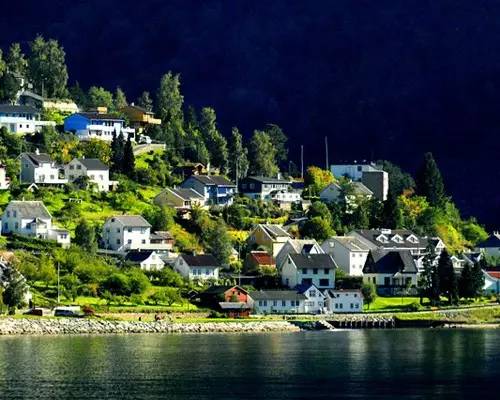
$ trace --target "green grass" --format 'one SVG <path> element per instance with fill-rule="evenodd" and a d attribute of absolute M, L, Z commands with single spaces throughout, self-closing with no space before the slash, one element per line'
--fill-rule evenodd
<path fill-rule="evenodd" d="M 149 161 L 153 159 L 155 155 L 160 155 L 160 156 L 164 153 L 164 149 L 157 149 L 149 152 L 143 153 L 135 157 L 135 167 L 138 168 L 148 168 L 149 166 L 148 161 Z M 148 154 L 152 152 L 154 154 Z"/>
<path fill-rule="evenodd" d="M 414 303 L 420 303 L 420 297 L 382 297 L 378 296 L 372 304 L 368 305 L 364 305 L 364 312 L 387 311 L 398 311 L 406 309 L 408 306 Z M 428 301 L 424 298 L 424 302 Z"/>

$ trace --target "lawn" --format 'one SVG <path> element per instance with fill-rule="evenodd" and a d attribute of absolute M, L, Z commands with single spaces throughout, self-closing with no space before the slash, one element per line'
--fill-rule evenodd
<path fill-rule="evenodd" d="M 364 311 L 367 312 L 393 311 L 400 311 L 405 310 L 410 305 L 414 303 L 420 304 L 420 297 L 382 297 L 378 296 L 372 304 L 368 305 L 364 304 Z M 427 303 L 427 299 L 424 299 L 424 305 L 426 301 Z"/>
<path fill-rule="evenodd" d="M 162 156 L 165 150 L 161 149 L 157 149 L 144 153 L 143 153 L 135 157 L 135 167 L 138 168 L 146 168 L 150 167 L 148 161 L 150 161 L 155 157 L 153 156 L 158 155 Z"/>

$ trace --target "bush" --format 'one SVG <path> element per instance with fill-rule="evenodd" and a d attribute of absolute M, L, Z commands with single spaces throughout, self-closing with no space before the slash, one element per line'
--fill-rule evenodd
<path fill-rule="evenodd" d="M 225 314 L 218 312 L 214 310 L 213 310 L 209 312 L 208 318 L 224 318 L 226 317 Z"/>
<path fill-rule="evenodd" d="M 424 308 L 418 302 L 415 302 L 410 304 L 405 308 L 409 311 L 412 312 L 420 311 Z"/>
<path fill-rule="evenodd" d="M 82 311 L 84 315 L 88 316 L 92 316 L 95 315 L 95 310 L 92 306 L 88 305 L 83 305 L 81 308 Z"/>

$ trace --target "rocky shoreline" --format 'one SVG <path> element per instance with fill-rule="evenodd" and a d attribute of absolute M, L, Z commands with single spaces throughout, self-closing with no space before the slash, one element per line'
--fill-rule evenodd
<path fill-rule="evenodd" d="M 44 319 L 24 318 L 18 319 L 6 318 L 0 320 L 0 335 L 55 335 L 78 334 L 123 334 L 146 333 L 182 334 L 199 333 L 248 333 L 271 332 L 297 332 L 302 329 L 286 321 L 217 322 L 195 323 L 186 323 L 163 321 L 148 322 L 132 321 L 114 321 L 92 318 L 62 318 Z"/>

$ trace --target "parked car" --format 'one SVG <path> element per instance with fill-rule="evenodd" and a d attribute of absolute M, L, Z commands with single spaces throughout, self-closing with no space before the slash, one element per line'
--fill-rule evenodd
<path fill-rule="evenodd" d="M 144 144 L 150 144 L 152 143 L 152 139 L 149 136 L 145 135 L 141 135 L 139 138 L 139 143 Z"/>
<path fill-rule="evenodd" d="M 82 317 L 84 316 L 82 312 L 81 311 L 80 307 L 56 307 L 54 310 L 54 316 L 57 317 Z"/>

